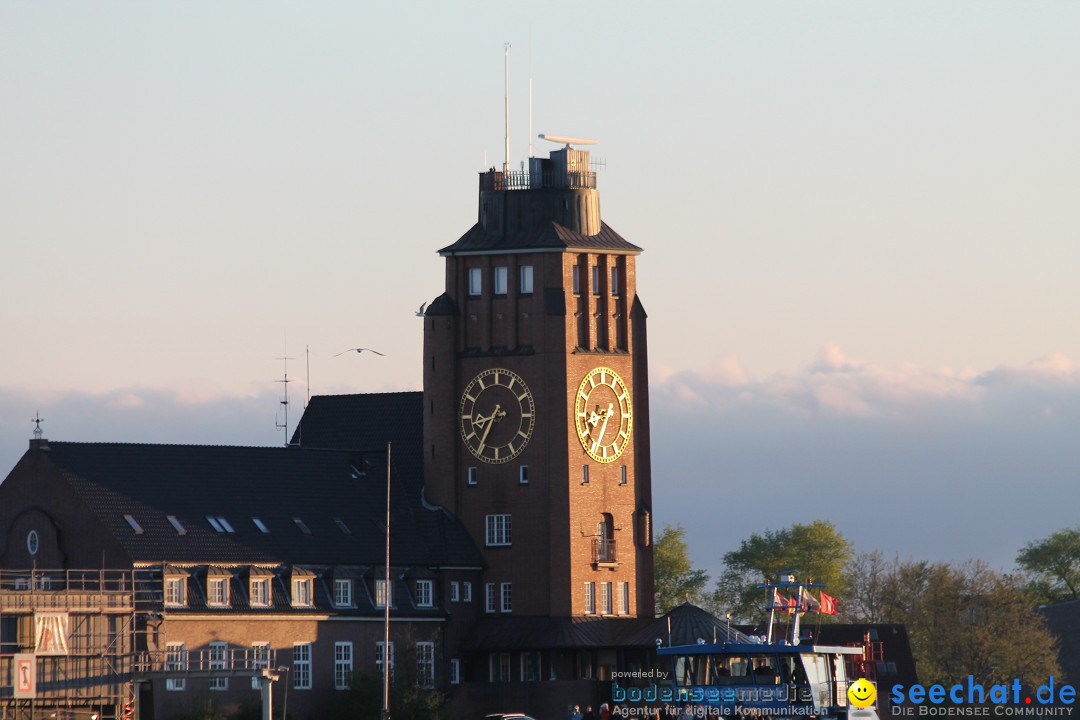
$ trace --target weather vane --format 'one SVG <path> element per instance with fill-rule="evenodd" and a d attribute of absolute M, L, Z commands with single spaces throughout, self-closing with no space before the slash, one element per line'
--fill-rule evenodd
<path fill-rule="evenodd" d="M 40 423 L 44 421 L 44 419 L 40 418 L 40 413 L 36 411 L 35 416 L 31 421 L 35 423 L 35 428 L 33 432 L 35 440 L 41 440 L 43 433 Z"/>

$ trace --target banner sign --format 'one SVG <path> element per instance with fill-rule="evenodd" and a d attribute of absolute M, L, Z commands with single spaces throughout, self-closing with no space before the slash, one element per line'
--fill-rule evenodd
<path fill-rule="evenodd" d="M 69 618 L 67 613 L 35 613 L 35 655 L 68 655 L 68 634 Z"/>
<path fill-rule="evenodd" d="M 13 658 L 14 662 L 14 699 L 33 699 L 36 694 L 36 657 L 32 654 L 15 654 Z"/>

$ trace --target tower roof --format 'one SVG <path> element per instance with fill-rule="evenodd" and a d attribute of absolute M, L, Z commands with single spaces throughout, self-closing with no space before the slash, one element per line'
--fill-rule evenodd
<path fill-rule="evenodd" d="M 611 253 L 639 254 L 643 249 L 626 240 L 605 223 L 601 223 L 599 234 L 588 236 L 574 231 L 556 222 L 546 222 L 538 225 L 519 228 L 511 232 L 490 232 L 485 230 L 480 222 L 476 224 L 453 244 L 438 251 L 440 255 L 482 254 L 524 250 L 562 252 L 577 250 L 598 250 Z"/>

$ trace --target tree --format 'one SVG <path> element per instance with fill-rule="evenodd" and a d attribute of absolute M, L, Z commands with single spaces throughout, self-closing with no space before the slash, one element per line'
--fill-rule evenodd
<path fill-rule="evenodd" d="M 1080 599 L 1080 528 L 1061 530 L 1052 534 L 1046 539 L 1024 545 L 1017 557 L 1017 565 L 1033 574 L 1031 589 L 1045 602 L 1057 602 Z"/>
<path fill-rule="evenodd" d="M 684 528 L 680 525 L 674 527 L 666 525 L 654 544 L 655 604 L 658 613 L 665 613 L 683 602 L 688 598 L 695 602 L 701 602 L 704 589 L 709 578 L 706 572 L 693 568 L 689 557 Z"/>
<path fill-rule="evenodd" d="M 709 605 L 716 615 L 729 611 L 733 618 L 743 621 L 755 622 L 761 618 L 760 608 L 767 604 L 766 592 L 756 587 L 768 579 L 776 580 L 781 571 L 792 569 L 797 571 L 800 579 L 812 578 L 814 582 L 821 582 L 827 585 L 829 594 L 841 599 L 841 612 L 848 589 L 848 583 L 845 568 L 852 556 L 852 546 L 829 521 L 817 520 L 807 525 L 797 523 L 786 529 L 755 534 L 740 543 L 740 549 L 724 554 L 725 569 L 718 580 Z"/>
<path fill-rule="evenodd" d="M 852 605 L 850 619 L 865 622 L 901 623 L 906 626 L 918 665 L 920 681 L 925 685 L 955 682 L 956 678 L 973 675 L 973 682 L 986 686 L 1011 682 L 1013 677 L 1032 687 L 1045 682 L 1049 676 L 1058 674 L 1055 643 L 1036 607 L 1035 599 L 1019 579 L 992 571 L 984 563 L 973 561 L 959 566 L 921 561 L 883 561 L 879 552 L 856 558 L 854 565 L 865 571 L 850 578 L 855 586 L 869 580 L 876 588 L 868 599 Z"/>

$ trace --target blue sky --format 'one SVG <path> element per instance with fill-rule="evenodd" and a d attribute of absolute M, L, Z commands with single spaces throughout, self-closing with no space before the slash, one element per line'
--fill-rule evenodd
<path fill-rule="evenodd" d="M 0 2 L 0 408 L 0 469 L 17 461 L 39 410 L 52 439 L 271 444 L 284 439 L 274 428 L 283 354 L 291 355 L 294 399 L 304 396 L 304 347 L 309 346 L 312 393 L 419 389 L 421 335 L 413 310 L 440 292 L 443 266 L 434 251 L 456 239 L 475 219 L 476 172 L 503 159 L 503 42 L 511 42 L 511 163 L 528 155 L 528 76 L 532 65 L 534 133 L 597 137 L 603 216 L 640 247 L 639 290 L 650 316 L 657 522 L 686 525 L 696 561 L 710 569 L 748 533 L 827 516 L 862 549 L 937 559 L 983 558 L 1007 568 L 1020 544 L 1076 522 L 1080 404 L 1080 250 L 1076 204 L 1080 189 L 1079 5 L 1059 2 L 901 3 L 488 3 L 144 3 Z M 359 345 L 377 348 L 389 357 L 332 354 Z"/>

